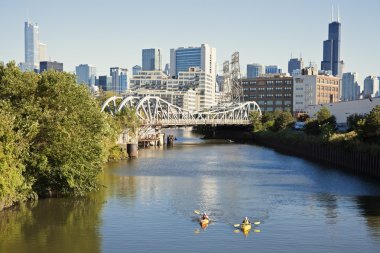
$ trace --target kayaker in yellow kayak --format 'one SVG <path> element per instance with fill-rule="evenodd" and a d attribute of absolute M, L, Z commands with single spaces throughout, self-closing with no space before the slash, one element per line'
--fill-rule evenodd
<path fill-rule="evenodd" d="M 202 220 L 206 220 L 205 219 L 209 220 L 209 218 L 207 214 L 205 213 L 203 213 L 201 217 Z"/>
<path fill-rule="evenodd" d="M 246 225 L 251 224 L 248 218 L 249 217 L 245 217 L 243 221 L 242 222 L 243 225 Z"/>

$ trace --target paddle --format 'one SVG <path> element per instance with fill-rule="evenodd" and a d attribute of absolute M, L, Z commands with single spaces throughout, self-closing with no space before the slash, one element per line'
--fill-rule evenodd
<path fill-rule="evenodd" d="M 198 210 L 194 210 L 194 213 L 200 215 L 201 215 L 201 212 Z"/>
<path fill-rule="evenodd" d="M 258 221 L 251 223 L 255 225 L 260 225 L 260 222 Z M 232 226 L 236 227 L 240 227 L 242 225 L 240 224 L 235 224 Z"/>

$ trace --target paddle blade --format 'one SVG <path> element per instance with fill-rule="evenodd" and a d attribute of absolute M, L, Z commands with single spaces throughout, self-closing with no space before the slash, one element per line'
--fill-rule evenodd
<path fill-rule="evenodd" d="M 260 233 L 262 231 L 258 229 L 255 229 L 254 232 L 256 233 Z"/>
<path fill-rule="evenodd" d="M 234 224 L 233 226 L 237 228 L 240 227 L 240 224 Z"/>
<path fill-rule="evenodd" d="M 234 230 L 234 233 L 240 233 L 240 230 Z"/>
<path fill-rule="evenodd" d="M 261 224 L 260 221 L 256 221 L 255 223 L 254 221 L 254 225 L 258 225 Z"/>
<path fill-rule="evenodd" d="M 198 210 L 194 210 L 194 213 L 200 215 L 202 213 Z"/>

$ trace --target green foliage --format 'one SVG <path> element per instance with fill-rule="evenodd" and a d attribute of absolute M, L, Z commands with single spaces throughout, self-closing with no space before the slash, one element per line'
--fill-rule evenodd
<path fill-rule="evenodd" d="M 331 114 L 327 107 L 322 107 L 316 114 L 316 119 L 308 119 L 306 122 L 305 128 L 305 132 L 308 134 L 317 135 L 321 135 L 323 140 L 327 141 L 334 132 L 336 127 L 336 120 L 335 116 Z"/>
<path fill-rule="evenodd" d="M 283 112 L 281 112 L 275 120 L 274 122 L 274 126 L 273 126 L 275 131 L 283 130 L 284 129 L 290 126 L 294 123 L 294 119 L 291 113 L 287 111 Z"/>
<path fill-rule="evenodd" d="M 375 106 L 371 111 L 363 120 L 358 121 L 358 132 L 362 139 L 366 141 L 378 143 L 380 143 L 380 106 Z"/>
<path fill-rule="evenodd" d="M 263 125 L 261 121 L 262 116 L 261 116 L 260 112 L 256 111 L 252 111 L 249 116 L 251 123 L 253 127 L 253 132 L 261 131 L 263 129 Z"/>
<path fill-rule="evenodd" d="M 305 127 L 304 129 L 305 133 L 313 135 L 319 135 L 321 133 L 320 126 L 320 125 L 317 120 L 308 120 L 306 123 Z"/>
<path fill-rule="evenodd" d="M 328 120 L 331 116 L 331 114 L 327 107 L 322 107 L 316 114 L 316 116 L 318 123 L 322 124 Z"/>
<path fill-rule="evenodd" d="M 47 71 L 40 75 L 32 72 L 22 73 L 12 62 L 4 66 L 0 66 L 0 99 L 9 105 L 5 111 L 14 117 L 12 130 L 22 136 L 22 140 L 26 143 L 27 149 L 19 160 L 25 169 L 22 174 L 27 185 L 32 185 L 32 189 L 40 195 L 51 194 L 65 195 L 69 194 L 82 195 L 97 188 L 96 179 L 103 163 L 108 155 L 107 151 L 116 136 L 110 120 L 105 114 L 100 112 L 98 103 L 84 86 L 76 84 L 74 75 L 52 71 Z"/>
<path fill-rule="evenodd" d="M 353 114 L 347 117 L 347 124 L 349 128 L 348 130 L 350 131 L 355 130 L 359 129 L 358 128 L 358 126 L 360 123 L 358 122 L 365 119 L 365 117 L 366 116 L 357 114 Z"/>
<path fill-rule="evenodd" d="M 8 207 L 17 202 L 25 200 L 31 194 L 31 185 L 26 182 L 22 174 L 25 169 L 25 167 L 21 160 L 27 148 L 27 143 L 25 143 L 20 132 L 21 131 L 13 131 L 14 125 L 15 117 L 5 110 L 4 110 L 7 106 L 4 101 L 0 101 L 0 210 L 5 207 Z"/>

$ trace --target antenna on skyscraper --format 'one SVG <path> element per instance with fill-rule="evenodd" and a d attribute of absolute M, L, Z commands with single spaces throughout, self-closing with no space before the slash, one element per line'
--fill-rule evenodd
<path fill-rule="evenodd" d="M 333 17 L 334 7 L 332 3 L 331 16 L 331 22 L 335 21 L 333 19 Z"/>
<path fill-rule="evenodd" d="M 337 14 L 337 22 L 340 22 L 340 16 L 339 11 L 339 7 L 338 5 Z"/>

